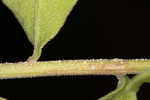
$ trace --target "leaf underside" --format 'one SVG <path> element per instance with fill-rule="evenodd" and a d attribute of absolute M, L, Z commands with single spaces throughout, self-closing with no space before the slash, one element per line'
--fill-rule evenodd
<path fill-rule="evenodd" d="M 41 50 L 45 44 L 55 36 L 59 31 L 65 22 L 66 19 L 75 4 L 76 4 L 77 0 L 2 0 L 5 5 L 11 10 L 19 21 L 21 25 L 24 29 L 29 40 L 34 46 L 34 53 L 32 59 L 33 59 L 37 60 L 40 56 L 41 54 Z"/>

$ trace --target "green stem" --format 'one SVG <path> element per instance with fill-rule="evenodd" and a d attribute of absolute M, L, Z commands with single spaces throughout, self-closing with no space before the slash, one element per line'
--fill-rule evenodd
<path fill-rule="evenodd" d="M 10 63 L 0 64 L 0 79 L 15 78 L 37 77 L 42 76 L 53 76 L 70 75 L 117 75 L 134 74 L 139 73 L 148 69 L 150 69 L 150 60 L 146 60 L 141 59 L 133 60 L 113 59 L 108 60 L 106 59 L 98 59 L 96 60 L 70 60 L 56 61 L 38 62 L 26 62 Z"/>

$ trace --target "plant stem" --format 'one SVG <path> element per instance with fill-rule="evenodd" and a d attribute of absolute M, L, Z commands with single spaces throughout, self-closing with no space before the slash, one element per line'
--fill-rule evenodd
<path fill-rule="evenodd" d="M 31 77 L 48 76 L 52 76 L 71 75 L 117 75 L 134 74 L 139 73 L 144 71 L 148 69 L 150 69 L 150 60 L 144 59 L 127 60 L 119 59 L 98 59 L 96 60 L 68 60 L 56 61 L 38 62 L 24 62 L 12 63 L 8 63 L 0 64 L 0 79 L 15 78 L 24 78 Z"/>

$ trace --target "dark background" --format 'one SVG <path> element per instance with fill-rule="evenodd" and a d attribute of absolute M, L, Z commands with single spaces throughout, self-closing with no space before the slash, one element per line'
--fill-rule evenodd
<path fill-rule="evenodd" d="M 52 60 L 77 59 L 82 59 L 117 58 L 131 59 L 138 58 L 150 58 L 150 13 L 150 0 L 98 0 L 79 0 L 78 4 L 75 7 L 68 18 L 68 19 L 64 26 L 56 37 L 43 48 L 43 52 L 40 61 Z M 0 96 L 6 97 L 10 100 L 22 100 L 23 98 L 27 100 L 34 100 L 38 99 L 43 100 L 58 100 L 62 99 L 69 100 L 95 100 L 99 97 L 104 95 L 115 88 L 117 81 L 114 76 L 90 76 L 69 76 L 53 77 L 37 78 L 29 79 L 31 78 L 23 79 L 0 80 Z M 0 63 L 8 62 L 12 62 L 25 61 L 28 57 L 32 55 L 33 46 L 29 42 L 22 28 L 10 10 L 7 9 L 0 0 Z M 149 96 L 148 91 L 150 88 L 150 84 L 144 84 L 144 85 L 138 94 L 140 100 L 149 100 L 147 97 Z"/>

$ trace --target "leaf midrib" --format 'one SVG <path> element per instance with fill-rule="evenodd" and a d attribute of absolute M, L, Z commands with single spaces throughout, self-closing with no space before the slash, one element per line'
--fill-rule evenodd
<path fill-rule="evenodd" d="M 35 0 L 35 5 L 34 9 L 35 7 L 34 12 L 34 27 L 33 25 L 34 29 L 33 33 L 34 31 L 33 35 L 34 33 L 34 38 L 33 39 L 34 43 L 32 44 L 34 44 L 34 48 L 37 48 L 38 36 L 39 36 L 38 33 L 40 32 L 39 28 L 40 30 L 39 25 L 39 20 L 38 15 L 39 17 L 38 13 L 39 5 L 39 0 Z"/>

